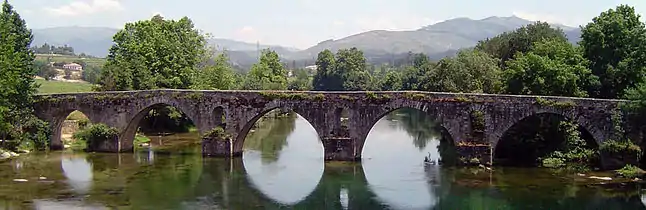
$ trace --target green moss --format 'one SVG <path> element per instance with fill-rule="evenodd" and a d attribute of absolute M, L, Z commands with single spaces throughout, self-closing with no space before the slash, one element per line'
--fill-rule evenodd
<path fill-rule="evenodd" d="M 404 98 L 410 99 L 413 100 L 422 100 L 426 98 L 426 95 L 421 93 L 410 93 L 406 92 L 408 93 L 404 93 Z"/>
<path fill-rule="evenodd" d="M 202 100 L 204 98 L 204 94 L 200 92 L 190 92 L 192 93 L 188 93 L 184 95 L 184 98 L 194 100 Z"/>
<path fill-rule="evenodd" d="M 564 109 L 571 108 L 577 105 L 576 104 L 576 103 L 572 101 L 569 101 L 559 102 L 551 100 L 545 99 L 541 97 L 536 97 L 535 105 L 536 104 L 537 104 L 541 106 L 546 106 Z"/>
<path fill-rule="evenodd" d="M 350 101 L 355 101 L 355 98 L 349 95 L 340 95 L 339 98 L 343 100 Z"/>
<path fill-rule="evenodd" d="M 314 94 L 313 99 L 317 101 L 321 101 L 325 100 L 325 95 L 320 93 L 315 95 Z"/>
<path fill-rule="evenodd" d="M 457 96 L 456 98 L 455 96 L 455 101 L 460 102 L 469 103 L 467 102 L 472 102 L 472 100 L 464 96 Z"/>
<path fill-rule="evenodd" d="M 366 99 L 370 101 L 381 103 L 385 103 L 384 102 L 390 101 L 391 98 L 390 95 L 384 94 L 377 94 L 373 92 L 366 92 Z"/>

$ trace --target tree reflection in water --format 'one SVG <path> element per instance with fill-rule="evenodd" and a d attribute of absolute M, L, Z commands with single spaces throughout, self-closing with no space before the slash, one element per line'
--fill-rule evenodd
<path fill-rule="evenodd" d="M 258 152 L 260 152 L 263 162 L 270 163 L 277 161 L 279 152 L 287 145 L 287 137 L 295 130 L 295 122 L 298 116 L 295 112 L 281 113 L 281 110 L 274 110 L 269 112 L 259 119 L 254 125 L 254 126 L 247 135 L 243 146 L 245 150 L 252 150 Z"/>

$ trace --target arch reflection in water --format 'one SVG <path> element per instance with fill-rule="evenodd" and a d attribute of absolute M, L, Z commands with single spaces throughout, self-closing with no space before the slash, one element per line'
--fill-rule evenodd
<path fill-rule="evenodd" d="M 431 117 L 427 116 L 424 112 L 413 109 L 401 109 L 392 112 L 377 122 L 369 133 L 362 155 L 365 158 L 362 162 L 370 188 L 374 191 L 383 202 L 395 208 L 402 209 L 426 209 L 431 208 L 439 202 L 434 188 L 439 187 L 440 177 L 440 165 L 433 165 L 425 166 L 424 157 L 430 155 L 431 160 L 441 160 L 440 149 L 441 131 Z"/>
<path fill-rule="evenodd" d="M 256 123 L 255 129 L 245 138 L 243 158 L 247 176 L 252 184 L 269 197 L 278 202 L 285 205 L 292 205 L 302 200 L 314 190 L 323 173 L 323 147 L 314 128 L 301 116 L 292 112 L 285 114 L 277 110 L 268 113 Z"/>
<path fill-rule="evenodd" d="M 67 179 L 67 183 L 71 186 L 74 191 L 79 194 L 87 194 L 91 190 L 93 178 L 93 169 L 92 165 L 86 158 L 86 154 L 63 154 L 61 160 L 61 167 L 64 175 Z"/>

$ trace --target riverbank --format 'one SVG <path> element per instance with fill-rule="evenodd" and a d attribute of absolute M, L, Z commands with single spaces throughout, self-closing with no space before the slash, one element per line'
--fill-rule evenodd
<path fill-rule="evenodd" d="M 2 149 L 0 149 L 0 162 L 6 161 L 19 156 L 20 154 L 15 152 Z"/>

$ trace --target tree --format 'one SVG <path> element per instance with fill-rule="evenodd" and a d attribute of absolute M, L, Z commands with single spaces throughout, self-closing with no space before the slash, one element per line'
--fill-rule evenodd
<path fill-rule="evenodd" d="M 177 21 L 173 20 L 164 20 L 162 16 L 156 15 L 150 20 L 139 21 L 134 23 L 127 23 L 124 29 L 120 30 L 113 38 L 115 43 L 110 49 L 100 80 L 104 90 L 137 90 L 161 88 L 188 89 L 192 84 L 195 73 L 207 50 L 205 37 L 195 28 L 193 23 L 189 18 L 185 17 Z"/>
<path fill-rule="evenodd" d="M 229 62 L 229 56 L 225 53 L 221 53 L 215 57 L 213 65 L 208 65 L 200 70 L 197 74 L 194 84 L 193 89 L 212 90 L 224 90 L 233 89 L 235 80 L 233 69 Z"/>
<path fill-rule="evenodd" d="M 37 75 L 42 77 L 47 80 L 49 80 L 55 77 L 58 73 L 49 63 L 50 62 L 35 60 L 34 63 L 34 68 L 38 70 L 38 71 Z"/>
<path fill-rule="evenodd" d="M 291 79 L 291 80 L 288 86 L 289 91 L 290 90 L 301 90 L 299 91 L 310 90 L 312 87 L 312 81 L 309 76 L 307 70 L 303 69 L 295 69 L 292 73 L 296 76 L 289 79 Z"/>
<path fill-rule="evenodd" d="M 403 68 L 402 79 L 402 90 L 424 90 L 424 77 L 432 70 L 434 65 L 429 59 L 427 55 L 422 53 L 418 54 L 412 55 L 413 59 L 412 66 L 406 66 Z"/>
<path fill-rule="evenodd" d="M 262 51 L 259 63 L 254 64 L 251 69 L 247 76 L 247 80 L 245 82 L 245 89 L 264 90 L 283 90 L 287 88 L 287 73 L 283 65 L 280 61 L 278 54 L 274 51 L 267 49 Z"/>
<path fill-rule="evenodd" d="M 45 133 L 46 124 L 33 115 L 33 96 L 36 92 L 37 85 L 35 84 L 34 79 L 38 71 L 34 66 L 35 55 L 29 48 L 33 38 L 31 31 L 26 27 L 26 23 L 6 0 L 2 3 L 2 10 L 0 13 L 0 76 L 0 109 L 0 137 L 2 141 L 2 147 L 6 148 L 15 149 L 16 144 L 10 146 L 5 143 L 7 139 L 17 139 L 19 144 L 25 143 L 29 140 L 34 143 L 46 141 L 47 134 Z M 30 135 L 27 131 L 33 131 L 35 135 Z M 45 135 L 45 139 L 41 138 Z"/>
<path fill-rule="evenodd" d="M 397 91 L 402 89 L 402 76 L 401 72 L 393 70 L 390 71 L 389 70 L 381 81 L 380 88 L 383 91 Z"/>
<path fill-rule="evenodd" d="M 100 82 L 99 79 L 100 76 L 102 71 L 101 67 L 92 65 L 87 65 L 87 66 L 83 68 L 82 76 L 83 80 L 89 82 L 93 84 L 96 84 Z"/>
<path fill-rule="evenodd" d="M 622 95 L 627 88 L 635 87 L 635 85 L 642 82 L 646 73 L 646 31 L 644 23 L 640 21 L 640 15 L 636 14 L 634 8 L 626 5 L 620 5 L 615 9 L 611 9 L 602 13 L 597 17 L 593 18 L 592 22 L 582 28 L 581 40 L 579 44 L 583 49 L 583 56 L 589 60 L 591 69 L 593 74 L 599 77 L 601 84 L 600 88 L 591 90 L 592 96 L 604 98 L 616 98 Z"/>
<path fill-rule="evenodd" d="M 314 76 L 313 83 L 313 88 L 316 90 L 343 90 L 343 84 L 342 75 L 337 71 L 335 66 L 336 62 L 334 55 L 331 51 L 326 49 L 318 54 L 316 63 L 317 69 L 316 75 Z"/>
<path fill-rule="evenodd" d="M 431 91 L 452 92 L 475 93 L 496 93 L 500 92 L 501 86 L 501 71 L 498 66 L 499 60 L 490 56 L 489 54 L 476 50 L 464 50 L 459 52 L 455 58 L 444 58 L 428 73 L 424 81 L 425 89 Z"/>
<path fill-rule="evenodd" d="M 548 23 L 539 21 L 522 27 L 510 32 L 506 32 L 490 39 L 489 38 L 478 42 L 475 49 L 485 52 L 500 60 L 503 67 L 508 60 L 513 59 L 517 52 L 521 52 L 524 53 L 529 51 L 533 43 L 545 39 L 555 39 L 564 41 L 568 41 L 565 34 L 561 29 L 552 28 Z"/>
<path fill-rule="evenodd" d="M 365 58 L 363 52 L 354 47 L 349 49 L 341 49 L 337 52 L 336 57 L 335 66 L 335 70 L 342 75 L 343 85 L 343 90 L 371 90 L 372 79 L 367 69 L 367 63 Z"/>
<path fill-rule="evenodd" d="M 588 62 L 582 55 L 578 49 L 566 41 L 554 39 L 548 40 L 547 39 L 536 43 L 528 53 L 518 53 L 515 59 L 507 62 L 507 70 L 505 70 L 503 78 L 506 82 L 506 92 L 512 94 L 550 95 L 561 96 L 570 96 L 583 97 L 587 96 L 586 88 L 587 89 L 598 84 L 598 78 L 590 73 L 592 71 L 587 68 Z"/>

